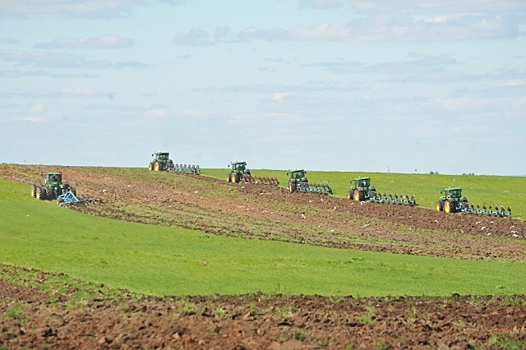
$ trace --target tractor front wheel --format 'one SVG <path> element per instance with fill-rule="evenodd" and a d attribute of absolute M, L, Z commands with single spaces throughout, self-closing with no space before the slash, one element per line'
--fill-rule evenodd
<path fill-rule="evenodd" d="M 238 183 L 240 182 L 240 177 L 238 173 L 234 173 L 233 176 L 233 182 Z"/>
<path fill-rule="evenodd" d="M 443 205 L 444 205 L 443 201 L 437 201 L 435 207 L 437 211 L 443 211 L 444 209 Z"/>
<path fill-rule="evenodd" d="M 151 172 L 154 168 L 154 164 L 153 163 L 149 163 L 148 168 Z"/>
<path fill-rule="evenodd" d="M 291 193 L 293 193 L 296 189 L 296 184 L 294 182 L 290 182 L 288 186 L 290 194 Z"/>
<path fill-rule="evenodd" d="M 34 198 L 36 198 L 36 190 L 37 186 L 36 185 L 32 185 L 31 190 L 31 196 Z"/>
<path fill-rule="evenodd" d="M 158 171 L 160 170 L 160 166 L 159 162 L 155 162 L 154 165 L 154 171 Z"/>
<path fill-rule="evenodd" d="M 354 199 L 353 198 L 353 190 L 349 190 L 347 194 L 347 198 L 350 200 Z"/>

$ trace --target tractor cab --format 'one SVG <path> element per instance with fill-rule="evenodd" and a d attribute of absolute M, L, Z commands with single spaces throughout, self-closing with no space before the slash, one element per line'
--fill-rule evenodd
<path fill-rule="evenodd" d="M 306 176 L 306 171 L 303 169 L 296 169 L 294 170 L 290 170 L 288 174 L 289 175 L 289 179 L 294 180 L 303 181 L 307 181 Z"/>
<path fill-rule="evenodd" d="M 169 159 L 169 152 L 155 152 L 155 154 L 151 156 L 155 156 L 156 159 L 160 161 L 168 161 Z"/>
<path fill-rule="evenodd" d="M 243 174 L 247 172 L 250 173 L 250 172 L 246 167 L 247 163 L 243 161 L 239 161 L 237 162 L 231 162 L 231 164 L 230 164 L 232 172 L 239 173 Z"/>
<path fill-rule="evenodd" d="M 46 178 L 44 179 L 43 184 L 47 184 L 53 186 L 62 184 L 62 173 L 60 172 L 50 172 L 46 174 Z"/>
<path fill-rule="evenodd" d="M 441 192 L 443 195 L 444 200 L 460 201 L 462 198 L 462 189 L 458 187 L 453 187 L 455 188 L 444 188 Z"/>
<path fill-rule="evenodd" d="M 355 190 L 357 188 L 362 189 L 368 191 L 370 188 L 370 178 L 368 177 L 361 177 L 359 178 L 355 178 L 352 182 L 351 180 L 351 184 L 352 184 L 354 180 L 354 186 Z"/>

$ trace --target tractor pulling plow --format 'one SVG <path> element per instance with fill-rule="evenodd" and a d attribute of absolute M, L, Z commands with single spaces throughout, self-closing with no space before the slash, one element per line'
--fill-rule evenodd
<path fill-rule="evenodd" d="M 291 193 L 298 191 L 299 192 L 306 192 L 326 194 L 333 194 L 331 187 L 327 184 L 309 183 L 309 182 L 306 176 L 306 171 L 303 169 L 297 169 L 293 170 L 289 170 L 287 174 L 289 177 L 287 187 Z"/>
<path fill-rule="evenodd" d="M 231 162 L 229 166 L 230 170 L 227 176 L 227 182 L 238 183 L 242 182 L 249 183 L 256 183 L 272 185 L 279 186 L 279 181 L 277 178 L 269 177 L 253 176 L 248 168 L 246 167 L 247 163 L 244 161 L 238 161 L 234 162 Z"/>
<path fill-rule="evenodd" d="M 174 172 L 195 174 L 200 175 L 200 169 L 199 165 L 181 164 L 175 164 L 169 156 L 169 152 L 154 152 L 152 155 L 153 159 L 149 162 L 148 169 L 151 171 L 163 171 Z"/>
<path fill-rule="evenodd" d="M 363 201 L 370 200 L 371 202 L 400 204 L 413 206 L 417 205 L 414 196 L 393 194 L 389 194 L 377 192 L 375 187 L 371 185 L 371 179 L 368 177 L 360 177 L 352 180 L 351 183 L 352 185 L 348 192 L 347 198 L 352 200 L 361 202 Z"/>
<path fill-rule="evenodd" d="M 91 203 L 97 200 L 94 198 L 77 197 L 75 188 L 71 187 L 68 183 L 62 183 L 62 172 L 48 172 L 40 185 L 33 184 L 31 188 L 31 195 L 33 198 L 37 198 L 41 200 L 50 200 L 57 199 L 57 203 L 61 206 Z"/>
<path fill-rule="evenodd" d="M 485 204 L 481 207 L 478 203 L 477 205 L 469 204 L 467 198 L 462 196 L 462 188 L 458 187 L 452 187 L 448 188 L 444 188 L 441 192 L 442 195 L 436 203 L 435 207 L 437 211 L 443 211 L 449 213 L 468 213 L 480 215 L 485 215 L 503 217 L 511 218 L 511 209 L 509 206 L 506 211 L 503 205 L 499 208 L 498 204 L 493 208 L 491 205 L 487 208 Z"/>

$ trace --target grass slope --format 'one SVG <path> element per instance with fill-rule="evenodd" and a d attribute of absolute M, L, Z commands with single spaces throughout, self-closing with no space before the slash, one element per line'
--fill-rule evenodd
<path fill-rule="evenodd" d="M 494 176 L 479 175 L 475 176 L 465 175 L 404 174 L 396 173 L 350 172 L 330 172 L 308 171 L 307 175 L 310 182 L 320 182 L 327 181 L 333 190 L 335 197 L 346 197 L 350 184 L 350 180 L 356 177 L 366 176 L 371 177 L 371 181 L 378 191 L 395 194 L 414 195 L 419 206 L 430 208 L 434 208 L 436 202 L 440 196 L 440 191 L 446 187 L 462 187 L 464 196 L 468 198 L 469 202 L 474 204 L 511 207 L 514 218 L 526 218 L 526 177 Z M 281 186 L 286 187 L 288 179 L 286 170 L 263 170 L 251 170 L 254 175 L 278 177 Z M 203 175 L 226 179 L 227 169 L 201 169 Z"/>
<path fill-rule="evenodd" d="M 197 231 L 124 222 L 86 215 L 57 206 L 55 202 L 39 201 L 30 197 L 28 186 L 0 179 L 0 242 L 0 261 L 55 272 L 63 272 L 75 277 L 149 294 L 169 295 L 239 294 L 260 291 L 267 293 L 373 296 L 388 295 L 449 295 L 453 293 L 468 294 L 526 294 L 526 264 L 497 261 L 471 261 L 333 249 L 267 241 L 237 239 L 207 235 Z"/>

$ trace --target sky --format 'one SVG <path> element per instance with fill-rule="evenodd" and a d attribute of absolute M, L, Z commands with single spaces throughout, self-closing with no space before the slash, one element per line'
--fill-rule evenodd
<path fill-rule="evenodd" d="M 199 165 L 203 168 L 227 168 L 230 161 L 245 160 L 252 169 L 293 169 L 380 172 L 516 175 L 526 175 L 526 0 L 266 0 L 262 1 L 230 0 L 1 0 L 0 5 L 0 163 L 136 167 L 147 167 L 153 151 L 168 151 L 175 163 Z"/>

